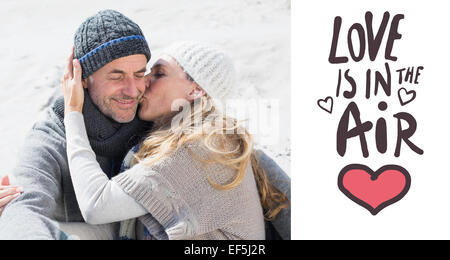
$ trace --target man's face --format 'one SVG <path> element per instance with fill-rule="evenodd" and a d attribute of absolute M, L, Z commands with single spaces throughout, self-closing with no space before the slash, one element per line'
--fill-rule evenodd
<path fill-rule="evenodd" d="M 144 77 L 146 69 L 147 60 L 145 55 L 140 54 L 119 58 L 107 64 L 98 70 L 89 77 L 83 81 L 83 85 L 87 88 L 90 96 L 93 101 L 98 107 L 102 113 L 120 123 L 128 123 L 134 119 L 139 101 L 145 90 L 145 81 Z"/>

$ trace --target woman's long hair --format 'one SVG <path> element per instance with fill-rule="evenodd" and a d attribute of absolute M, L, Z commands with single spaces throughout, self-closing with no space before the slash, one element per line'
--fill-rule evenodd
<path fill-rule="evenodd" d="M 225 116 L 221 113 L 216 108 L 211 97 L 210 98 L 207 94 L 191 103 L 185 102 L 182 111 L 175 114 L 171 118 L 170 127 L 166 126 L 150 133 L 144 140 L 135 156 L 135 162 L 141 162 L 150 165 L 171 154 L 190 143 L 200 141 L 207 150 L 210 157 L 206 160 L 199 158 L 193 153 L 191 153 L 193 157 L 205 163 L 218 163 L 232 168 L 236 170 L 236 174 L 233 180 L 225 185 L 221 185 L 214 182 L 207 176 L 206 177 L 212 186 L 220 190 L 229 190 L 240 184 L 244 177 L 248 164 L 251 163 L 258 189 L 264 214 L 266 220 L 273 220 L 282 209 L 289 207 L 289 201 L 285 194 L 276 189 L 269 181 L 264 171 L 260 166 L 258 162 L 258 157 L 253 150 L 253 139 L 251 134 L 244 128 L 239 125 L 237 120 Z"/>

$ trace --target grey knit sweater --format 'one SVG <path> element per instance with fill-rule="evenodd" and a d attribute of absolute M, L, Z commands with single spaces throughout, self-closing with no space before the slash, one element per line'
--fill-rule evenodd
<path fill-rule="evenodd" d="M 206 166 L 192 156 L 191 152 L 203 159 L 207 158 L 208 152 L 198 142 L 178 150 L 172 155 L 148 167 L 141 164 L 137 165 L 113 178 L 127 193 L 143 205 L 150 214 L 138 218 L 146 227 L 152 236 L 159 239 L 265 239 L 264 218 L 253 173 L 250 165 L 248 165 L 243 181 L 233 189 L 224 191 L 214 188 L 207 180 L 208 175 L 216 184 L 228 184 L 236 174 L 235 170 L 219 164 L 214 164 Z"/>

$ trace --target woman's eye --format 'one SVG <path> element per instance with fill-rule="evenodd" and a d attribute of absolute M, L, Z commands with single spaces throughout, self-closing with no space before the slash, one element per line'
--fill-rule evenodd
<path fill-rule="evenodd" d="M 155 72 L 154 77 L 159 78 L 164 76 L 164 74 L 162 73 L 158 73 L 160 72 L 156 73 Z"/>

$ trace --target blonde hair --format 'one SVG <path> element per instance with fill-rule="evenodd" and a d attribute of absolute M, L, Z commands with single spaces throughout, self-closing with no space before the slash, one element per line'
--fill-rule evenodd
<path fill-rule="evenodd" d="M 213 187 L 220 190 L 230 190 L 240 184 L 244 177 L 248 164 L 251 163 L 259 193 L 266 220 L 273 220 L 282 209 L 289 206 L 288 197 L 271 185 L 264 171 L 259 165 L 257 158 L 253 151 L 253 139 L 251 134 L 244 128 L 240 126 L 237 120 L 227 117 L 220 113 L 214 104 L 212 99 L 207 94 L 191 103 L 186 102 L 184 109 L 173 117 L 171 126 L 162 128 L 152 132 L 145 138 L 135 156 L 135 162 L 140 162 L 150 165 L 171 154 L 183 147 L 187 148 L 187 144 L 200 141 L 202 145 L 206 148 L 210 157 L 206 160 L 198 157 L 191 152 L 192 156 L 205 163 L 218 163 L 236 170 L 236 174 L 233 180 L 227 184 L 221 185 L 214 182 L 207 176 L 205 176 Z M 174 126 L 174 117 L 181 121 L 179 124 Z"/>

